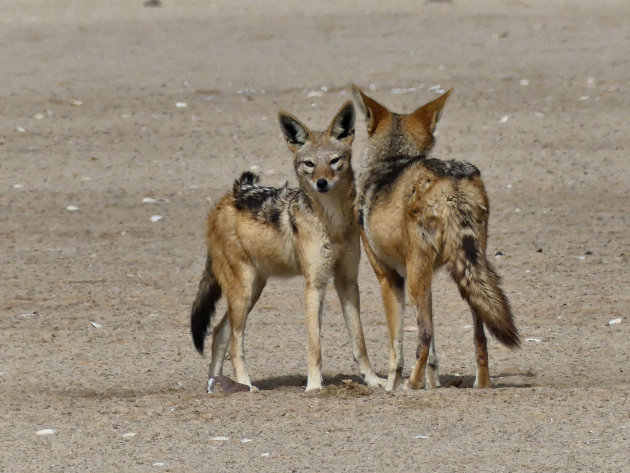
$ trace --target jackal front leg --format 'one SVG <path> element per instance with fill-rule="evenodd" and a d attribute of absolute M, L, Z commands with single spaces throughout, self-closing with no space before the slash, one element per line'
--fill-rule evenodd
<path fill-rule="evenodd" d="M 335 274 L 335 287 L 339 297 L 345 321 L 351 340 L 353 356 L 364 382 L 371 387 L 384 387 L 386 380 L 377 376 L 372 369 L 367 352 L 360 317 L 359 289 L 355 278 L 348 278 L 342 274 Z"/>
<path fill-rule="evenodd" d="M 322 389 L 321 360 L 321 344 L 320 340 L 322 311 L 325 292 L 325 283 L 317 282 L 307 281 L 305 293 L 306 319 L 308 341 L 307 354 L 307 381 L 306 392 L 318 390 Z"/>
<path fill-rule="evenodd" d="M 388 376 L 385 390 L 392 391 L 398 388 L 401 382 L 404 363 L 403 354 L 403 332 L 404 310 L 404 297 L 405 279 L 394 270 L 382 264 L 372 249 L 363 231 L 361 231 L 361 237 L 364 244 L 364 248 L 380 285 L 389 331 L 390 353 Z"/>

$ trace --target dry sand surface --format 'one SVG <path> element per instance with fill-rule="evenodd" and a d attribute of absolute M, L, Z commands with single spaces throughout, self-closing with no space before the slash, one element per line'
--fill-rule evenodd
<path fill-rule="evenodd" d="M 143 8 L 143 0 L 0 0 L 0 472 L 425 471 L 630 471 L 630 277 L 629 273 L 630 5 L 627 1 L 327 1 L 323 2 L 163 0 L 162 8 Z M 496 389 L 480 391 L 471 388 L 475 370 L 471 317 L 454 284 L 443 274 L 433 282 L 438 352 L 444 389 L 389 393 L 359 385 L 347 334 L 333 290 L 327 296 L 322 335 L 325 390 L 304 395 L 306 342 L 301 279 L 271 281 L 249 319 L 246 343 L 249 371 L 260 392 L 209 397 L 204 391 L 208 363 L 194 351 L 188 327 L 189 311 L 204 262 L 204 216 L 242 170 L 259 166 L 265 184 L 295 183 L 289 154 L 280 135 L 275 113 L 282 107 L 316 128 L 323 127 L 346 98 L 352 81 L 392 108 L 406 112 L 437 96 L 435 86 L 456 88 L 441 120 L 435 156 L 474 162 L 482 171 L 491 201 L 489 253 L 496 263 L 525 341 L 521 350 L 511 351 L 490 340 L 490 367 Z M 369 354 L 376 371 L 385 375 L 388 361 L 387 331 L 378 285 L 365 257 L 361 263 L 362 314 Z M 358 121 L 354 166 L 360 174 L 366 129 Z M 405 332 L 405 377 L 414 359 L 416 332 Z M 405 325 L 416 324 L 410 308 Z M 36 435 L 43 428 L 57 433 Z"/>

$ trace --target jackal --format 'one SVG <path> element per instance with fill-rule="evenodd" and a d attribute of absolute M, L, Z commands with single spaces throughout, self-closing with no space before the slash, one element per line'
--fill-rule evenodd
<path fill-rule="evenodd" d="M 191 331 L 195 347 L 202 353 L 208 325 L 215 312 L 215 305 L 223 293 L 227 299 L 227 312 L 214 330 L 209 385 L 214 377 L 222 374 L 223 363 L 228 344 L 237 382 L 252 386 L 244 363 L 244 331 L 247 316 L 259 297 L 269 277 L 303 275 L 306 280 L 305 300 L 308 341 L 307 363 L 308 371 L 306 391 L 322 389 L 320 329 L 325 289 L 332 275 L 351 340 L 353 355 L 365 383 L 373 387 L 385 382 L 376 376 L 371 367 L 366 350 L 359 312 L 359 294 L 357 282 L 360 246 L 357 222 L 355 180 L 351 162 L 354 134 L 355 112 L 351 101 L 346 101 L 324 132 L 312 131 L 295 117 L 283 111 L 279 112 L 279 122 L 288 146 L 294 158 L 293 162 L 300 188 L 259 186 L 259 176 L 249 172 L 242 174 L 232 188 L 209 214 L 207 222 L 207 260 L 191 315 Z"/>
<path fill-rule="evenodd" d="M 406 115 L 391 112 L 353 85 L 354 97 L 365 114 L 368 134 L 365 169 L 359 187 L 359 221 L 361 237 L 370 262 L 380 283 L 390 334 L 390 360 L 386 390 L 393 390 L 400 384 L 403 366 L 402 343 L 405 281 L 411 299 L 417 311 L 418 335 L 417 361 L 405 386 L 412 388 L 440 386 L 434 344 L 431 290 L 432 275 L 440 267 L 445 264 L 472 312 L 477 363 L 475 388 L 491 387 L 488 365 L 487 342 L 483 325 L 501 342 L 508 347 L 516 347 L 521 343 L 508 300 L 499 285 L 500 279 L 486 256 L 487 231 L 489 207 L 487 195 L 478 169 L 470 163 L 435 159 L 427 157 L 435 143 L 434 130 L 452 89 L 433 101 Z"/>

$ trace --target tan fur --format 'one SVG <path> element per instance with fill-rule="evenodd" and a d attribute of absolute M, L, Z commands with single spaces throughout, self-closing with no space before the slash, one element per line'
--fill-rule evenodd
<path fill-rule="evenodd" d="M 246 173 L 235 183 L 233 191 L 227 194 L 209 214 L 207 228 L 208 262 L 191 315 L 191 327 L 196 346 L 202 352 L 206 326 L 214 312 L 215 297 L 210 300 L 214 287 L 214 295 L 224 292 L 228 305 L 227 313 L 214 330 L 210 378 L 221 375 L 224 357 L 228 344 L 237 382 L 252 386 L 245 366 L 243 337 L 247 315 L 257 300 L 268 278 L 302 275 L 306 278 L 305 298 L 308 339 L 307 365 L 308 369 L 307 391 L 322 389 L 320 327 L 324 294 L 328 281 L 333 278 L 351 338 L 354 357 L 365 382 L 372 387 L 384 382 L 373 373 L 367 354 L 359 314 L 359 295 L 357 281 L 360 247 L 355 207 L 356 193 L 354 174 L 351 165 L 351 147 L 354 136 L 354 108 L 349 100 L 342 107 L 325 132 L 313 132 L 285 111 L 279 114 L 280 124 L 294 158 L 294 165 L 300 185 L 298 189 L 280 189 L 260 187 L 257 183 L 257 177 Z"/>
<path fill-rule="evenodd" d="M 405 281 L 410 296 L 416 308 L 419 332 L 417 360 L 406 386 L 413 388 L 439 386 L 433 334 L 431 282 L 434 271 L 446 264 L 459 286 L 462 296 L 469 302 L 473 315 L 477 356 L 477 373 L 475 387 L 490 387 L 484 322 L 501 342 L 509 346 L 517 346 L 519 342 L 518 332 L 513 324 L 508 302 L 499 286 L 499 279 L 485 255 L 488 217 L 488 199 L 478 170 L 470 164 L 426 158 L 434 143 L 433 133 L 444 106 L 452 90 L 408 115 L 394 114 L 354 87 L 355 97 L 365 112 L 368 129 L 367 170 L 360 186 L 359 209 L 362 221 L 361 235 L 367 254 L 381 286 L 390 335 L 390 365 L 386 389 L 393 390 L 400 384 L 403 366 L 402 349 L 402 330 Z"/>

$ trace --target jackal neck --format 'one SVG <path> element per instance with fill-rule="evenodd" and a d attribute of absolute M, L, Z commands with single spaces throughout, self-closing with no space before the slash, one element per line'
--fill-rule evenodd
<path fill-rule="evenodd" d="M 416 140 L 406 131 L 402 120 L 402 116 L 398 114 L 392 114 L 391 122 L 389 126 L 386 130 L 377 132 L 368 138 L 368 145 L 364 151 L 363 165 L 368 168 L 375 163 L 386 161 L 408 158 L 415 158 L 419 156 L 425 157 L 429 155 L 434 143 L 434 137 L 427 135 L 430 143 L 424 143 L 422 149 Z"/>

